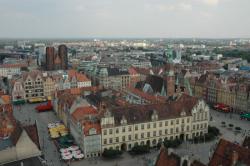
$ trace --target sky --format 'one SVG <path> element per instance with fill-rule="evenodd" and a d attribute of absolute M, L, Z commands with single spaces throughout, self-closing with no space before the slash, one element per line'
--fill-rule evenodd
<path fill-rule="evenodd" d="M 0 38 L 86 38 L 93 37 L 114 38 L 124 37 L 131 38 L 155 38 L 246 38 L 250 38 L 250 0 L 0 0 Z"/>

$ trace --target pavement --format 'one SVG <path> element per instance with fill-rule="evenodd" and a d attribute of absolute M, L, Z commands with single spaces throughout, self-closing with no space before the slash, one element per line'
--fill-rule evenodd
<path fill-rule="evenodd" d="M 18 120 L 23 124 L 25 125 L 37 123 L 37 125 L 40 141 L 41 148 L 48 166 L 61 166 L 62 164 L 59 159 L 60 154 L 58 152 L 55 145 L 54 144 L 50 139 L 48 134 L 47 125 L 49 123 L 54 122 L 60 120 L 55 116 L 54 112 L 49 112 L 37 113 L 35 109 L 34 109 L 37 104 L 26 104 L 24 105 L 18 106 L 14 106 L 14 115 L 16 118 Z"/>
<path fill-rule="evenodd" d="M 49 112 L 37 113 L 34 108 L 38 104 L 26 104 L 21 106 L 14 106 L 14 115 L 18 120 L 24 124 L 28 124 L 37 123 L 40 140 L 41 147 L 44 154 L 46 160 L 49 166 L 62 166 L 67 165 L 58 159 L 60 155 L 52 141 L 50 139 L 48 133 L 47 124 L 53 122 L 60 120 L 56 116 L 54 112 Z M 211 126 L 215 126 L 220 129 L 221 134 L 221 138 L 223 138 L 235 142 L 235 141 L 241 144 L 245 136 L 245 135 L 250 134 L 250 121 L 240 120 L 239 115 L 229 114 L 224 113 L 211 110 L 212 121 L 210 123 Z M 126 166 L 131 165 L 144 166 L 154 162 L 159 154 L 159 150 L 152 150 L 149 154 L 138 156 L 132 156 L 126 152 L 119 158 L 111 160 L 106 160 L 100 157 L 96 158 L 85 159 L 80 161 L 75 161 L 68 164 L 71 166 L 82 166 L 86 165 L 107 166 Z M 174 150 L 174 152 L 181 156 L 189 155 L 190 158 L 195 159 L 207 164 L 219 140 L 219 139 L 209 142 L 202 142 L 198 144 L 193 144 L 189 142 L 184 142 L 181 146 Z M 232 124 L 235 126 L 232 128 L 238 127 L 242 127 L 242 132 L 238 134 L 235 134 L 234 130 L 226 127 L 222 127 L 221 122 L 223 121 L 227 124 L 225 125 Z M 246 129 L 246 134 L 244 135 L 245 131 Z"/>

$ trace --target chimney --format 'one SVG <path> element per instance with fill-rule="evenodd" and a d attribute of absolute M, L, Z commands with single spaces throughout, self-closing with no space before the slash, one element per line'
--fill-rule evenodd
<path fill-rule="evenodd" d="M 239 156 L 238 152 L 234 151 L 232 152 L 231 161 L 231 166 L 235 166 L 239 158 Z"/>

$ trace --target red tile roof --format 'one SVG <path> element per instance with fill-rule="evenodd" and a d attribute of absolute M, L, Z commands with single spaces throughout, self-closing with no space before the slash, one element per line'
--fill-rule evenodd
<path fill-rule="evenodd" d="M 19 63 L 21 64 L 4 64 L 0 65 L 0 68 L 16 68 L 27 67 L 27 64 L 23 64 Z"/>
<path fill-rule="evenodd" d="M 132 88 L 128 88 L 128 91 L 148 101 L 151 103 L 156 103 L 165 102 L 166 100 L 166 98 L 161 96 L 157 96 L 151 95 L 142 91 L 138 89 L 134 88 L 130 87 Z"/>
<path fill-rule="evenodd" d="M 39 149 L 40 149 L 40 145 L 38 133 L 37 126 L 36 124 L 32 125 L 26 126 L 23 127 L 25 131 L 26 131 L 28 135 L 35 144 L 36 144 Z"/>
<path fill-rule="evenodd" d="M 78 80 L 76 81 L 82 82 L 86 82 L 91 80 L 87 78 L 84 74 L 80 73 L 79 73 L 75 70 L 69 70 L 67 71 L 70 79 L 72 79 L 72 77 L 76 76 L 74 77 Z"/>
<path fill-rule="evenodd" d="M 181 166 L 181 157 L 180 157 L 177 155 L 173 153 L 171 153 L 169 154 L 168 150 L 164 147 L 162 147 L 160 151 L 160 153 L 156 161 L 156 162 L 155 166 Z M 191 166 L 204 166 L 206 165 L 196 160 L 194 160 L 191 164 Z M 191 161 L 186 161 L 189 162 Z M 184 165 L 183 163 L 182 165 Z"/>
<path fill-rule="evenodd" d="M 157 160 L 155 166 L 180 166 L 181 161 L 180 157 L 175 154 L 171 153 L 172 154 L 168 154 L 168 150 L 164 148 L 161 148 L 161 150 Z"/>
<path fill-rule="evenodd" d="M 229 166 L 233 164 L 231 163 L 239 163 L 247 165 L 250 165 L 250 149 L 244 147 L 233 143 L 223 139 L 221 139 L 218 144 L 216 149 L 208 165 L 211 166 L 220 166 L 218 165 L 225 166 Z"/>
<path fill-rule="evenodd" d="M 72 117 L 76 122 L 82 120 L 87 116 L 92 115 L 97 115 L 97 110 L 92 106 L 82 106 L 84 107 L 80 107 L 76 108 L 76 109 L 71 115 Z"/>
<path fill-rule="evenodd" d="M 84 135 L 89 135 L 89 133 L 90 135 L 89 130 L 93 128 L 96 130 L 96 134 L 100 134 L 101 132 L 101 126 L 99 122 L 95 122 L 87 121 L 88 122 L 84 122 L 83 126 L 84 124 Z"/>
<path fill-rule="evenodd" d="M 130 75 L 137 75 L 138 73 L 134 67 L 130 67 L 128 70 L 128 71 Z"/>

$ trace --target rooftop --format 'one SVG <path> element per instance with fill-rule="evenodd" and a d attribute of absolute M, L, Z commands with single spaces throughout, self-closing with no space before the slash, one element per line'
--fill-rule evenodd
<path fill-rule="evenodd" d="M 244 147 L 233 143 L 224 139 L 221 139 L 219 142 L 209 163 L 209 166 L 219 166 L 217 165 L 226 166 L 238 164 L 241 164 L 250 165 L 250 149 Z"/>

